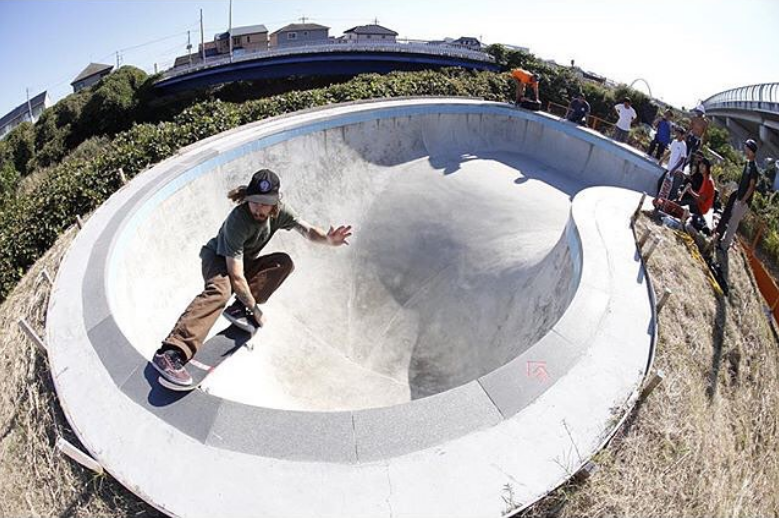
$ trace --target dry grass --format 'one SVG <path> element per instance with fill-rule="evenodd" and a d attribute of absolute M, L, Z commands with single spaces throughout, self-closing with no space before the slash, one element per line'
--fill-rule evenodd
<path fill-rule="evenodd" d="M 659 316 L 660 329 L 655 367 L 665 372 L 665 380 L 637 410 L 610 446 L 595 458 L 601 469 L 582 485 L 568 484 L 528 511 L 524 516 L 572 516 L 779 517 L 779 349 L 772 329 L 763 311 L 763 305 L 741 251 L 731 250 L 726 266 L 730 295 L 717 297 L 706 277 L 707 268 L 693 258 L 680 239 L 668 228 L 658 227 L 664 239 L 647 264 L 657 294 L 667 287 L 674 292 Z M 639 236 L 653 222 L 642 216 L 637 223 Z"/>
<path fill-rule="evenodd" d="M 528 516 L 779 516 L 779 351 L 741 254 L 730 252 L 729 277 L 731 290 L 728 297 L 717 297 L 707 280 L 704 271 L 670 230 L 659 227 L 665 239 L 647 265 L 658 293 L 667 286 L 675 292 L 660 316 L 660 335 L 655 366 L 665 371 L 666 379 L 636 412 L 610 446 L 595 458 L 601 468 L 584 485 L 568 484 L 524 514 Z M 23 316 L 42 335 L 49 287 L 39 274 L 44 267 L 52 276 L 74 235 L 72 229 L 38 262 L 0 308 L 0 366 L 0 516 L 160 516 L 108 476 L 97 476 L 57 454 L 52 446 L 59 433 L 76 444 L 56 399 L 45 358 L 23 335 L 16 323 Z M 652 223 L 643 218 L 638 221 L 639 230 Z"/>
<path fill-rule="evenodd" d="M 52 277 L 76 232 L 71 228 L 30 271 L 0 308 L 0 366 L 2 373 L 0 380 L 0 517 L 41 516 L 161 516 L 154 509 L 149 507 L 109 477 L 96 475 L 67 460 L 53 448 L 58 434 L 78 445 L 78 441 L 71 432 L 56 398 L 46 358 L 25 336 L 16 323 L 24 317 L 41 337 L 43 335 L 50 285 L 40 276 L 44 267 Z"/>

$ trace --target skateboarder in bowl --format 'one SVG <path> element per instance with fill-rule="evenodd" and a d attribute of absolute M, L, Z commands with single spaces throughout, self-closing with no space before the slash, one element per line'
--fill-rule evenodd
<path fill-rule="evenodd" d="M 221 313 L 234 325 L 251 334 L 265 323 L 261 307 L 294 269 L 293 260 L 286 253 L 259 254 L 277 230 L 295 230 L 310 241 L 335 246 L 345 245 L 351 234 L 351 226 L 332 227 L 326 232 L 301 220 L 289 206 L 281 202 L 279 177 L 272 170 L 262 169 L 253 175 L 249 184 L 230 191 L 227 196 L 237 204 L 224 221 L 216 237 L 212 238 L 200 251 L 204 289 L 188 306 L 153 357 L 152 364 L 166 381 L 183 386 L 191 386 L 192 380 L 184 365 L 194 356 Z M 225 308 L 233 292 L 236 300 L 229 307 Z"/>

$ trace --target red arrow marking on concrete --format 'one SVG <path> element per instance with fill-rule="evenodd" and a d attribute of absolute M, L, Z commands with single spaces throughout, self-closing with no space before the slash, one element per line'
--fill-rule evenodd
<path fill-rule="evenodd" d="M 545 361 L 527 361 L 527 376 L 533 378 L 539 379 L 541 382 L 545 382 L 549 379 L 549 375 L 547 370 Z"/>

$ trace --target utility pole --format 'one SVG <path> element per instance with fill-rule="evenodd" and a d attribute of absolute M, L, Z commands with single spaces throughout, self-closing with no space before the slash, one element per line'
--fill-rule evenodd
<path fill-rule="evenodd" d="M 26 94 L 28 111 L 30 122 L 33 123 L 33 115 L 30 101 L 29 92 L 29 88 L 26 88 Z"/>
<path fill-rule="evenodd" d="M 203 22 L 203 18 L 202 7 L 200 10 L 200 21 L 201 43 L 201 48 L 202 60 L 204 64 L 205 62 L 206 57 L 205 52 L 204 39 Z"/>
<path fill-rule="evenodd" d="M 229 26 L 228 30 L 229 46 L 229 50 L 230 60 L 232 63 L 233 55 L 233 50 L 232 27 L 232 0 L 229 0 Z"/>
<path fill-rule="evenodd" d="M 121 56 L 120 51 L 116 51 L 115 56 L 116 54 L 116 68 L 118 69 L 120 66 L 122 61 L 121 60 Z"/>
<path fill-rule="evenodd" d="M 188 40 L 187 47 L 189 64 L 191 67 L 192 63 L 192 55 L 191 51 L 192 47 L 190 35 L 190 31 L 188 29 L 187 34 Z"/>

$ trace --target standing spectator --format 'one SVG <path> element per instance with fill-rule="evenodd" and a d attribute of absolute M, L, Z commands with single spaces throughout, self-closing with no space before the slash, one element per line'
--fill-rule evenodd
<path fill-rule="evenodd" d="M 722 237 L 719 246 L 721 251 L 727 251 L 732 243 L 741 220 L 749 209 L 753 195 L 759 176 L 759 172 L 755 163 L 755 158 L 758 147 L 756 142 L 752 139 L 748 139 L 745 143 L 745 152 L 747 161 L 742 172 L 737 191 L 731 195 L 724 213 L 727 213 L 730 208 L 729 218 L 724 215 L 717 227 L 717 237 Z"/>
<path fill-rule="evenodd" d="M 666 168 L 666 173 L 659 178 L 658 185 L 658 192 L 662 191 L 662 185 L 667 175 L 671 175 L 672 185 L 666 197 L 671 200 L 676 199 L 676 194 L 683 179 L 683 169 L 686 156 L 686 145 L 684 139 L 686 131 L 683 127 L 677 126 L 675 129 L 676 138 L 670 145 L 669 150 L 665 153 L 669 156 Z"/>
<path fill-rule="evenodd" d="M 569 121 L 581 125 L 585 125 L 587 117 L 590 111 L 590 106 L 585 97 L 584 93 L 580 91 L 569 104 L 565 118 Z"/>
<path fill-rule="evenodd" d="M 536 103 L 540 102 L 539 97 L 539 77 L 538 75 L 520 68 L 516 68 L 511 71 L 511 75 L 516 83 L 516 96 L 515 103 L 518 107 L 524 99 L 526 86 L 530 86 L 533 90 Z"/>
<path fill-rule="evenodd" d="M 621 104 L 614 105 L 615 110 L 618 114 L 619 118 L 616 124 L 614 132 L 614 140 L 624 143 L 627 142 L 630 129 L 633 122 L 637 117 L 636 111 L 632 108 L 630 98 L 626 97 Z"/>
<path fill-rule="evenodd" d="M 701 146 L 705 141 L 706 132 L 709 125 L 709 121 L 705 116 L 705 109 L 702 104 L 700 105 L 693 110 L 693 115 L 690 121 L 690 129 L 686 139 L 688 154 L 686 163 L 689 163 L 693 155 Z"/>
<path fill-rule="evenodd" d="M 650 144 L 648 150 L 648 154 L 655 157 L 659 161 L 663 156 L 667 148 L 671 141 L 671 118 L 672 114 L 671 110 L 666 110 L 662 118 L 659 119 L 656 125 L 656 132 L 654 138 Z"/>

